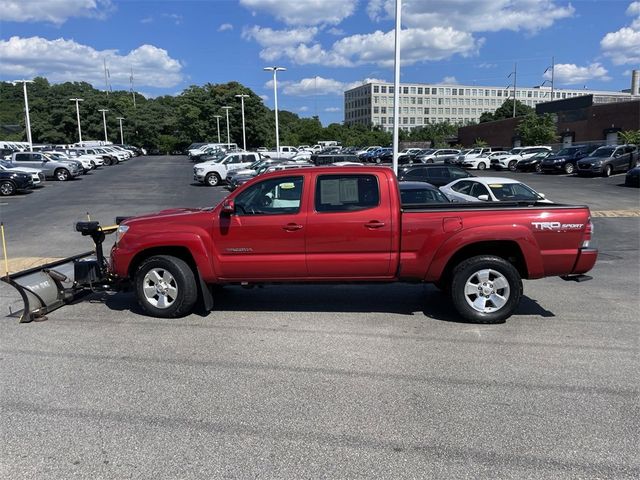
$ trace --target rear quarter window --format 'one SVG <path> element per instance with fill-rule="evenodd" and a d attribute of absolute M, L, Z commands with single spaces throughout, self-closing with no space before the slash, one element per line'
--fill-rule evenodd
<path fill-rule="evenodd" d="M 342 212 L 363 210 L 379 206 L 380 200 L 378 181 L 376 175 L 322 175 L 317 178 L 315 196 L 315 210 L 320 213 L 327 212 Z"/>

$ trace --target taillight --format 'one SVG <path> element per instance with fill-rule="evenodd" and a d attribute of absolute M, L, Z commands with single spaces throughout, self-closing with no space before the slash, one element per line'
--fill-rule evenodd
<path fill-rule="evenodd" d="M 592 236 L 594 230 L 594 226 L 590 218 L 584 230 L 583 237 L 582 248 L 587 248 L 589 247 Z"/>

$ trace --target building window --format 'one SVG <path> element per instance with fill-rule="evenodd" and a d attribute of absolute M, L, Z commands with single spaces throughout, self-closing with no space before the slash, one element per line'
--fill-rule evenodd
<path fill-rule="evenodd" d="M 379 87 L 381 88 L 381 93 L 385 93 L 387 92 L 387 88 L 388 87 L 384 86 Z"/>
<path fill-rule="evenodd" d="M 394 92 L 394 88 L 396 87 L 392 86 L 389 86 L 388 89 L 388 93 L 393 94 Z"/>
<path fill-rule="evenodd" d="M 416 121 L 415 123 L 415 117 L 410 117 L 409 120 L 409 124 L 414 125 L 415 125 Z"/>
<path fill-rule="evenodd" d="M 409 94 L 409 88 L 407 87 L 402 87 L 402 93 L 406 95 Z"/>
<path fill-rule="evenodd" d="M 387 112 L 387 108 L 385 107 L 381 107 L 381 110 L 380 110 L 382 114 L 386 114 Z"/>
<path fill-rule="evenodd" d="M 416 87 L 410 87 L 410 93 L 413 95 L 417 94 L 416 93 Z"/>
<path fill-rule="evenodd" d="M 465 95 L 469 96 L 471 94 L 471 90 L 469 89 L 465 89 Z"/>
<path fill-rule="evenodd" d="M 386 124 L 386 117 L 381 117 L 381 124 Z"/>
<path fill-rule="evenodd" d="M 418 87 L 417 91 L 418 95 L 422 95 L 423 93 L 423 89 L 422 87 Z"/>
<path fill-rule="evenodd" d="M 431 93 L 432 95 L 436 95 L 437 93 L 437 89 L 435 88 L 431 88 Z"/>
<path fill-rule="evenodd" d="M 416 103 L 416 97 L 410 97 L 411 101 L 411 104 L 415 105 Z"/>
<path fill-rule="evenodd" d="M 379 113 L 379 108 L 378 106 L 374 106 L 373 109 L 373 113 L 375 114 Z"/>
<path fill-rule="evenodd" d="M 378 96 L 374 96 L 374 103 L 377 104 L 378 104 L 379 98 Z"/>
<path fill-rule="evenodd" d="M 373 93 L 379 93 L 379 86 L 375 85 L 374 87 L 373 85 Z"/>
<path fill-rule="evenodd" d="M 409 107 L 403 107 L 403 112 L 401 113 L 408 114 L 409 112 Z"/>
<path fill-rule="evenodd" d="M 528 90 L 530 91 L 527 91 L 527 97 L 530 98 L 532 97 L 532 91 Z"/>
<path fill-rule="evenodd" d="M 443 105 L 444 103 L 444 99 L 442 98 L 438 98 L 438 105 Z"/>
<path fill-rule="evenodd" d="M 438 108 L 438 114 L 443 114 L 443 108 Z"/>
<path fill-rule="evenodd" d="M 452 95 L 457 95 L 457 88 L 453 88 L 452 91 Z"/>
<path fill-rule="evenodd" d="M 417 113 L 421 115 L 423 112 L 423 108 L 421 107 L 417 107 Z"/>
<path fill-rule="evenodd" d="M 379 118 L 380 117 L 373 117 L 373 122 L 374 124 L 378 124 L 380 123 Z"/>
<path fill-rule="evenodd" d="M 408 117 L 402 117 L 402 123 L 404 124 L 408 124 Z"/>
<path fill-rule="evenodd" d="M 424 108 L 424 114 L 427 115 L 429 114 L 430 110 L 429 108 Z"/>
<path fill-rule="evenodd" d="M 418 97 L 417 99 L 417 103 L 418 105 L 422 105 L 423 103 L 423 99 L 422 97 Z"/>
<path fill-rule="evenodd" d="M 445 88 L 445 95 L 451 95 L 451 89 L 449 88 Z"/>

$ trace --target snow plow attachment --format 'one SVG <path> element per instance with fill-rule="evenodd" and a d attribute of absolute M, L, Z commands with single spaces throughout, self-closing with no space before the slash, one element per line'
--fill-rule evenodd
<path fill-rule="evenodd" d="M 0 279 L 17 290 L 20 295 L 24 308 L 16 312 L 9 311 L 10 316 L 18 317 L 21 323 L 46 319 L 46 314 L 62 306 L 71 302 L 92 291 L 103 291 L 109 289 L 111 285 L 107 272 L 107 267 L 103 252 L 102 244 L 106 234 L 113 233 L 118 226 L 101 227 L 98 222 L 77 222 L 75 229 L 84 236 L 90 236 L 95 243 L 95 250 L 87 252 L 26 270 L 6 275 Z"/>

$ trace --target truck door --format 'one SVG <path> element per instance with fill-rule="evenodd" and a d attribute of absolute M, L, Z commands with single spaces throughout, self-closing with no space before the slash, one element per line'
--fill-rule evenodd
<path fill-rule="evenodd" d="M 308 210 L 306 243 L 307 265 L 310 277 L 325 278 L 389 277 L 393 275 L 391 257 L 393 228 L 390 206 L 389 189 L 384 174 L 315 174 L 313 203 Z"/>
<path fill-rule="evenodd" d="M 235 206 L 235 214 L 221 216 L 214 226 L 213 240 L 220 278 L 248 280 L 291 279 L 308 276 L 305 261 L 306 209 L 303 204 L 304 178 L 301 174 L 268 179 L 258 183 L 241 192 L 234 200 Z"/>

